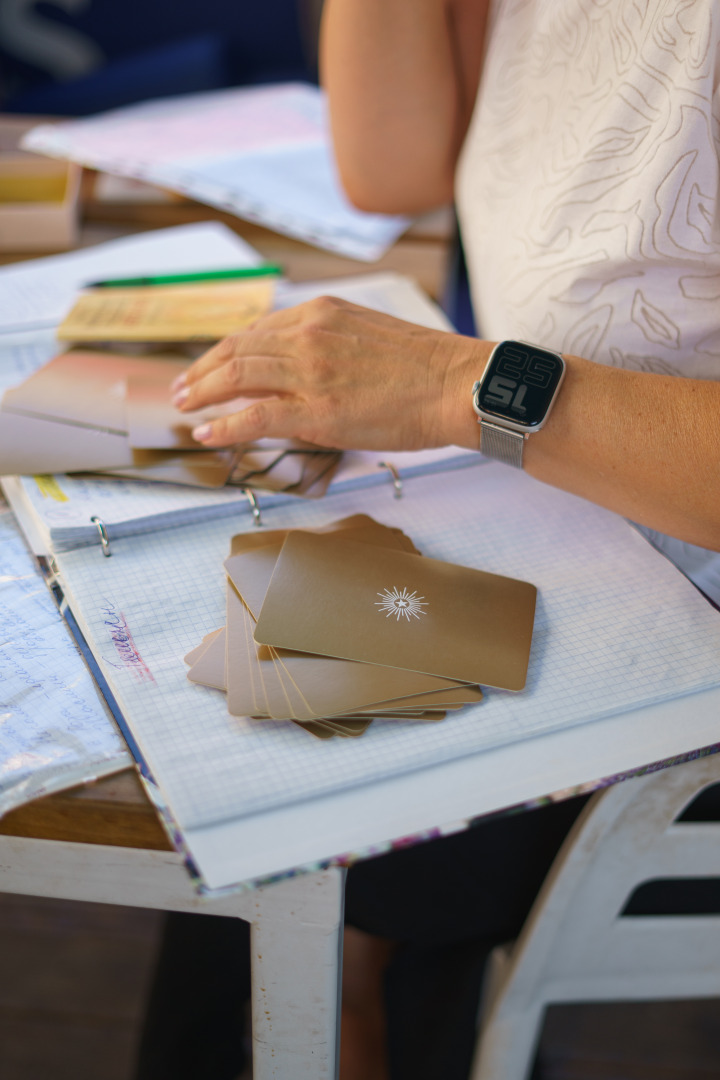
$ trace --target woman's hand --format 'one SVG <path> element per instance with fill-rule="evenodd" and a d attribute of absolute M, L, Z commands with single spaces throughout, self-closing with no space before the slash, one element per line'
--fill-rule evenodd
<path fill-rule="evenodd" d="M 340 449 L 384 449 L 409 450 L 455 443 L 477 447 L 477 428 L 470 403 L 471 385 L 481 372 L 490 349 L 487 343 L 421 327 L 335 298 L 325 297 L 259 319 L 252 327 L 213 346 L 174 386 L 173 402 L 181 411 L 191 411 L 239 397 L 258 399 L 243 410 L 195 429 L 194 437 L 210 448 L 249 442 L 265 437 L 292 438 Z"/>
<path fill-rule="evenodd" d="M 481 376 L 493 343 L 423 328 L 337 299 L 323 298 L 265 317 L 243 333 L 219 343 L 190 368 L 172 399 L 181 410 L 192 410 L 242 397 L 259 397 L 255 403 L 194 433 L 205 446 L 218 447 L 268 436 L 298 439 L 340 449 L 408 450 L 452 444 L 478 449 L 480 431 L 471 404 L 472 383 Z M 524 469 L 536 478 L 587 499 L 659 531 L 700 546 L 720 551 L 720 438 L 717 421 L 720 410 L 720 383 L 613 368 L 566 354 L 565 382 L 547 425 L 525 441 Z"/>

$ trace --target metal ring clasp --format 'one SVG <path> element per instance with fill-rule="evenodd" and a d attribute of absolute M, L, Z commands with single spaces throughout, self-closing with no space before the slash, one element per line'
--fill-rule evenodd
<path fill-rule="evenodd" d="M 403 496 L 403 482 L 397 469 L 392 463 L 386 462 L 379 462 L 377 467 L 386 469 L 390 473 L 394 489 L 394 498 L 399 499 Z"/>
<path fill-rule="evenodd" d="M 263 526 L 262 518 L 260 506 L 257 498 L 254 492 L 248 488 L 244 488 L 243 491 L 250 505 L 255 526 Z"/>
<path fill-rule="evenodd" d="M 90 520 L 96 527 L 98 531 L 104 557 L 109 557 L 113 554 L 110 549 L 109 537 L 104 523 L 100 517 L 96 516 L 92 516 Z"/>

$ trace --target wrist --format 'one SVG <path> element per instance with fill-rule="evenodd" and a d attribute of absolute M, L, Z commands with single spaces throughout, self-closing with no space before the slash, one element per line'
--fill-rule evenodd
<path fill-rule="evenodd" d="M 454 445 L 478 451 L 480 443 L 480 432 L 472 405 L 472 386 L 484 371 L 491 353 L 496 343 L 488 341 L 453 335 L 453 353 L 447 365 L 441 401 L 441 436 L 437 445 Z"/>

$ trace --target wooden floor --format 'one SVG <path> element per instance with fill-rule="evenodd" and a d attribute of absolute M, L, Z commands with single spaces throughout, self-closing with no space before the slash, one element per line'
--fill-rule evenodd
<path fill-rule="evenodd" d="M 99 905 L 0 895 L 0 1077 L 4 1080 L 127 1080 L 131 1076 L 136 1037 L 154 960 L 160 917 L 154 912 Z"/>
<path fill-rule="evenodd" d="M 158 941 L 160 917 L 157 913 L 124 908 L 0 895 L 0 1079 L 5 1080 L 130 1080 L 138 1033 Z M 545 1025 L 536 1080 L 711 1080 L 720 1077 L 720 1001 L 630 1005 L 571 1006 L 551 1009 Z"/>

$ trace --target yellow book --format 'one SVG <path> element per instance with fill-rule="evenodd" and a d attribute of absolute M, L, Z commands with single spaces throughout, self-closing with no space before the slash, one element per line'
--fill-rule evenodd
<path fill-rule="evenodd" d="M 269 277 L 258 280 L 218 281 L 176 285 L 109 288 L 93 289 L 82 294 L 58 329 L 58 340 L 77 342 L 144 342 L 215 341 L 241 330 L 270 310 L 274 292 L 275 278 Z"/>

